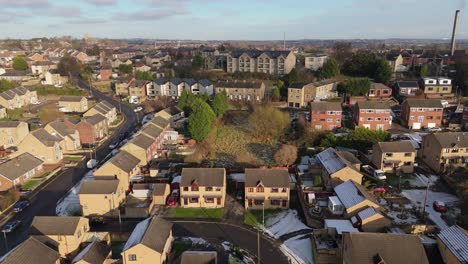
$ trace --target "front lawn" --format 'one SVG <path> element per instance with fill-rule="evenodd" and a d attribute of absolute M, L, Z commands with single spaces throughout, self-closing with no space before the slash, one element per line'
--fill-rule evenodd
<path fill-rule="evenodd" d="M 173 208 L 171 212 L 170 213 L 170 217 L 181 218 L 212 218 L 219 219 L 223 217 L 224 212 L 223 208 L 206 209 L 204 208 Z"/>
<path fill-rule="evenodd" d="M 255 227 L 262 224 L 263 216 L 263 210 L 246 210 L 244 214 L 244 223 L 250 226 Z M 265 222 L 268 217 L 282 211 L 282 209 L 265 209 Z"/>
<path fill-rule="evenodd" d="M 31 179 L 27 181 L 22 187 L 22 189 L 29 190 L 31 190 L 38 186 L 42 181 L 41 179 Z"/>
<path fill-rule="evenodd" d="M 83 156 L 65 156 L 64 159 L 68 161 L 81 161 L 83 158 Z"/>

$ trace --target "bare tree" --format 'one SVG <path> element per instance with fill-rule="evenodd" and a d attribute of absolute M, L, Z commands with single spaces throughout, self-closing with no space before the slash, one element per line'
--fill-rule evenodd
<path fill-rule="evenodd" d="M 277 152 L 275 153 L 274 158 L 277 165 L 282 166 L 286 166 L 286 167 L 292 164 L 296 161 L 297 157 L 297 147 L 293 145 L 289 145 L 283 144 Z"/>

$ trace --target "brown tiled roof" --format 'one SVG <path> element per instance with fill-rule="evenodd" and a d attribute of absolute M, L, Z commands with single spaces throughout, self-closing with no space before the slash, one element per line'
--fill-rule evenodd
<path fill-rule="evenodd" d="M 29 237 L 29 238 L 13 249 L 4 256 L 0 263 L 5 264 L 54 264 L 61 258 L 59 253 L 33 237 Z"/>
<path fill-rule="evenodd" d="M 342 111 L 342 108 L 341 103 L 333 102 L 312 102 L 311 105 L 311 111 Z"/>
<path fill-rule="evenodd" d="M 392 90 L 391 88 L 384 84 L 380 83 L 371 83 L 371 89 L 380 90 L 387 89 Z"/>
<path fill-rule="evenodd" d="M 422 243 L 419 237 L 415 235 L 381 233 L 367 233 L 354 232 L 350 233 L 343 233 L 343 242 L 346 248 L 343 252 L 343 260 L 348 263 L 371 264 L 377 263 L 375 259 L 379 257 L 386 263 L 410 263 L 427 264 L 429 263 Z"/>
<path fill-rule="evenodd" d="M 79 223 L 81 219 L 87 219 L 82 217 L 76 216 L 35 216 L 31 225 L 30 232 L 29 230 L 30 235 L 73 235 L 77 229 Z"/>
<path fill-rule="evenodd" d="M 182 169 L 180 186 L 190 186 L 195 180 L 199 186 L 224 186 L 225 176 L 226 178 L 226 172 L 224 168 L 184 168 Z"/>
<path fill-rule="evenodd" d="M 434 108 L 443 108 L 443 106 L 440 100 L 436 99 L 425 99 L 409 98 L 411 99 L 407 99 L 406 101 L 410 107 L 415 107 Z"/>
<path fill-rule="evenodd" d="M 379 142 L 375 143 L 382 152 L 415 152 L 414 146 L 412 145 L 410 141 L 395 141 L 391 142 Z"/>
<path fill-rule="evenodd" d="M 268 187 L 289 187 L 290 180 L 289 179 L 289 173 L 287 169 L 245 169 L 245 187 L 253 187 L 257 186 L 259 182 L 262 182 L 263 186 Z"/>
<path fill-rule="evenodd" d="M 44 162 L 27 152 L 20 155 L 5 162 L 0 164 L 0 175 L 12 181 L 20 177 L 26 173 L 40 166 Z"/>
<path fill-rule="evenodd" d="M 79 194 L 109 194 L 116 193 L 117 189 L 119 185 L 119 180 L 83 180 L 79 192 Z"/>
<path fill-rule="evenodd" d="M 468 132 L 444 132 L 440 133 L 435 133 L 433 134 L 437 141 L 441 144 L 442 148 L 450 148 L 456 145 L 460 148 L 461 147 L 468 147 Z"/>
<path fill-rule="evenodd" d="M 390 109 L 390 105 L 385 101 L 360 101 L 356 103 L 358 105 L 359 109 Z"/>

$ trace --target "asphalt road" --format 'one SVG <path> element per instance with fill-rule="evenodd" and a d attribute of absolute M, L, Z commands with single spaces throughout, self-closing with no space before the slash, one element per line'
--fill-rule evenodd
<path fill-rule="evenodd" d="M 59 173 L 45 185 L 38 187 L 41 189 L 35 192 L 30 196 L 31 205 L 23 211 L 12 216 L 8 221 L 18 220 L 22 220 L 22 225 L 17 229 L 10 233 L 6 233 L 7 245 L 5 241 L 4 233 L 0 234 L 0 255 L 4 255 L 7 251 L 7 247 L 11 249 L 16 246 L 27 238 L 29 229 L 34 216 L 50 216 L 55 215 L 56 205 L 59 200 L 77 183 L 81 180 L 84 175 L 89 171 L 84 167 L 79 168 L 71 168 L 63 170 Z M 137 121 L 137 117 L 132 107 L 126 104 L 121 104 L 122 113 L 125 117 L 125 122 L 111 138 L 102 144 L 96 151 L 97 159 L 100 160 L 104 159 L 111 151 L 108 147 L 110 143 L 118 134 L 126 132 L 131 132 L 135 127 Z M 93 89 L 92 92 L 93 96 L 100 100 L 107 100 L 119 109 L 119 102 L 102 93 Z M 90 90 L 86 84 L 79 80 L 78 85 L 83 89 Z"/>

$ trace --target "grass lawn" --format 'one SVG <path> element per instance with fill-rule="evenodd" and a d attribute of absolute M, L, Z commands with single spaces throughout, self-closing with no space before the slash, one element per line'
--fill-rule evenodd
<path fill-rule="evenodd" d="M 244 223 L 250 226 L 255 227 L 262 224 L 263 213 L 262 211 L 264 210 L 246 210 L 244 214 Z M 283 211 L 280 209 L 265 209 L 265 221 L 270 216 L 276 214 L 281 211 Z"/>
<path fill-rule="evenodd" d="M 189 250 L 192 246 L 192 242 L 189 240 L 177 240 L 173 242 L 172 249 L 174 252 L 174 259 L 175 259 L 179 256 L 185 251 Z"/>
<path fill-rule="evenodd" d="M 70 161 L 78 161 L 82 160 L 83 156 L 65 156 L 64 159 Z"/>
<path fill-rule="evenodd" d="M 170 217 L 181 218 L 222 218 L 224 214 L 224 212 L 223 208 L 206 209 L 204 208 L 173 208 L 170 214 Z"/>
<path fill-rule="evenodd" d="M 38 186 L 42 181 L 41 179 L 31 179 L 27 181 L 22 187 L 22 189 L 29 190 L 31 190 Z"/>

